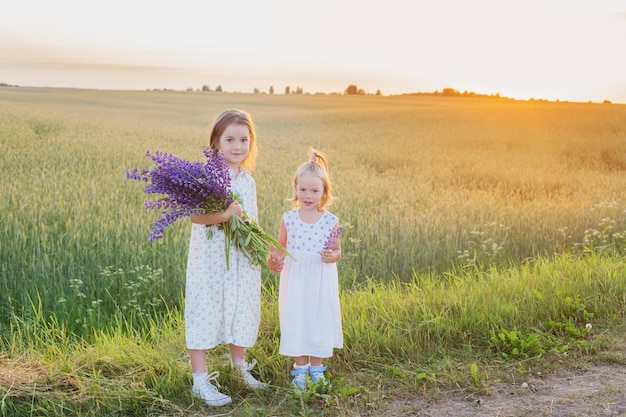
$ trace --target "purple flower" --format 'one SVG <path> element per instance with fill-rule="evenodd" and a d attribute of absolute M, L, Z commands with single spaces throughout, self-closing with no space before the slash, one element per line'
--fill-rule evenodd
<path fill-rule="evenodd" d="M 139 172 L 137 167 L 135 167 L 132 172 L 131 170 L 126 172 L 126 177 L 127 179 L 131 179 L 140 180 L 146 182 L 148 181 L 147 175 L 148 171 L 147 170 L 143 170 Z"/>
<path fill-rule="evenodd" d="M 212 150 L 205 150 L 206 162 L 185 160 L 174 155 L 158 151 L 153 154 L 149 151 L 145 154 L 155 163 L 149 170 L 140 170 L 136 168 L 126 173 L 126 178 L 147 182 L 143 192 L 147 194 L 163 194 L 162 198 L 145 201 L 145 208 L 161 210 L 162 217 L 155 223 L 149 236 L 150 241 L 162 238 L 165 228 L 181 218 L 196 214 L 224 211 L 234 199 L 230 190 L 230 176 L 226 159 L 223 155 Z"/>
<path fill-rule="evenodd" d="M 341 232 L 342 228 L 343 227 L 338 224 L 336 224 L 330 233 L 324 245 L 323 249 L 325 250 L 329 250 L 333 249 Z"/>

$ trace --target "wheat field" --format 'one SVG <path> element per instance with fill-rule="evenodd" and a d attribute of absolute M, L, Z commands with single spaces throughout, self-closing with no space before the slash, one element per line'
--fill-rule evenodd
<path fill-rule="evenodd" d="M 626 185 L 626 106 L 582 103 L 517 102 L 511 100 L 397 96 L 262 95 L 167 92 L 126 92 L 50 89 L 0 88 L 0 93 L 0 128 L 2 176 L 0 186 L 2 290 L 2 316 L 15 311 L 28 315 L 29 307 L 41 302 L 43 310 L 71 320 L 86 320 L 76 307 L 89 304 L 108 309 L 138 308 L 138 297 L 176 306 L 181 300 L 189 225 L 184 220 L 168 229 L 162 242 L 148 243 L 147 234 L 157 214 L 143 209 L 142 186 L 124 178 L 127 169 L 149 167 L 146 150 L 160 150 L 191 159 L 201 159 L 212 119 L 227 107 L 249 110 L 257 126 L 259 154 L 256 173 L 261 226 L 276 234 L 281 213 L 290 208 L 291 176 L 312 147 L 327 153 L 337 201 L 329 208 L 341 218 L 344 255 L 339 267 L 343 287 L 371 279 L 381 282 L 410 280 L 414 274 L 523 263 L 542 255 L 566 252 L 617 250 L 623 254 L 626 225 L 624 192 Z"/>

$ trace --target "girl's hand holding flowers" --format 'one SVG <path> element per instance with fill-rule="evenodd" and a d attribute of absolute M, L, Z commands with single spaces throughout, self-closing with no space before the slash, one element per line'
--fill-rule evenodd
<path fill-rule="evenodd" d="M 341 250 L 326 249 L 321 252 L 321 258 L 322 262 L 327 263 L 333 263 L 337 262 L 340 259 L 341 255 Z"/>
<path fill-rule="evenodd" d="M 322 252 L 322 262 L 329 264 L 331 264 L 338 261 L 341 256 L 338 256 L 337 253 L 341 253 L 341 251 L 335 251 L 331 249 L 324 249 Z"/>
<path fill-rule="evenodd" d="M 226 211 L 227 212 L 231 214 L 227 220 L 228 222 L 232 217 L 233 215 L 237 215 L 239 217 L 243 218 L 244 214 L 243 209 L 239 203 L 236 200 L 231 203 Z"/>

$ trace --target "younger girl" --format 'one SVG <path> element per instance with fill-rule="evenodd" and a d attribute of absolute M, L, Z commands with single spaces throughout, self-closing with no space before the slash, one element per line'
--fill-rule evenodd
<path fill-rule="evenodd" d="M 338 287 L 338 277 L 336 263 L 341 257 L 341 247 L 336 230 L 338 218 L 325 209 L 332 203 L 332 189 L 325 156 L 313 150 L 312 158 L 297 169 L 293 180 L 294 194 L 293 199 L 294 209 L 283 214 L 278 240 L 293 257 L 283 258 L 280 252 L 274 248 L 266 264 L 273 272 L 280 273 L 279 296 L 279 311 L 281 332 L 280 354 L 295 357 L 292 384 L 298 388 L 305 388 L 308 375 L 314 383 L 326 383 L 322 359 L 333 356 L 333 348 L 343 348 L 343 339 Z M 329 236 L 337 237 L 333 243 Z"/>
<path fill-rule="evenodd" d="M 231 397 L 219 392 L 212 382 L 217 382 L 218 371 L 207 375 L 206 360 L 206 350 L 211 349 L 222 343 L 229 343 L 232 361 L 245 382 L 252 388 L 264 388 L 266 384 L 259 382 L 250 373 L 256 362 L 246 363 L 245 358 L 245 347 L 252 347 L 256 341 L 260 319 L 260 301 L 261 279 L 260 269 L 252 265 L 244 255 L 231 246 L 229 258 L 230 268 L 226 265 L 224 233 L 216 226 L 230 220 L 233 215 L 242 216 L 244 211 L 253 219 L 257 218 L 256 185 L 249 171 L 255 167 L 256 149 L 256 139 L 254 126 L 249 114 L 239 110 L 228 110 L 216 117 L 211 129 L 209 147 L 216 152 L 222 152 L 227 161 L 231 177 L 231 190 L 242 198 L 242 204 L 235 201 L 223 212 L 191 216 L 192 228 L 189 249 L 186 277 L 185 308 L 186 343 L 189 350 L 193 379 L 192 392 L 211 406 L 221 406 L 232 402 Z M 207 224 L 213 229 L 211 239 L 207 238 Z"/>

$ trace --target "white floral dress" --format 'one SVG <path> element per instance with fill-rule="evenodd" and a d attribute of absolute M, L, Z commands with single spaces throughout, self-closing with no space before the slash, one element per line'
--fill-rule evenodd
<path fill-rule="evenodd" d="M 308 356 L 327 358 L 333 356 L 333 348 L 343 348 L 343 337 L 338 285 L 337 263 L 322 263 L 320 254 L 327 239 L 338 220 L 336 216 L 326 211 L 315 224 L 304 223 L 300 218 L 297 210 L 292 210 L 285 213 L 283 218 L 287 231 L 287 249 L 296 260 L 286 257 L 283 270 L 280 275 L 279 294 L 279 310 L 281 331 L 280 354 L 293 357 Z"/>
<path fill-rule="evenodd" d="M 260 320 L 261 272 L 260 267 L 253 266 L 242 253 L 230 246 L 230 269 L 226 269 L 224 233 L 218 229 L 217 225 L 212 225 L 213 236 L 209 240 L 206 234 L 207 226 L 199 224 L 192 224 L 186 275 L 185 308 L 184 312 L 186 333 L 186 344 L 188 349 L 208 350 L 222 343 L 232 344 L 243 347 L 252 347 L 256 341 Z M 253 178 L 248 170 L 241 170 L 236 179 L 231 169 L 231 187 L 233 192 L 241 197 L 243 210 L 252 218 L 257 220 L 256 186 Z"/>

